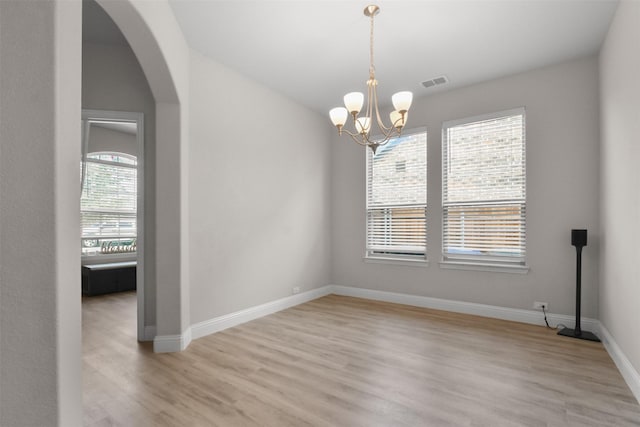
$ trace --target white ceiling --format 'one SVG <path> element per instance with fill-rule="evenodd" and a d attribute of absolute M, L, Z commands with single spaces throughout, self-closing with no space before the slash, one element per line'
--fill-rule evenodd
<path fill-rule="evenodd" d="M 383 0 L 376 2 L 382 10 L 375 20 L 375 62 L 381 102 L 385 103 L 395 91 L 410 90 L 418 97 L 596 53 L 600 48 L 617 5 L 617 0 Z M 372 1 L 338 0 L 168 0 L 191 47 L 225 65 L 286 95 L 324 115 L 332 107 L 341 105 L 343 94 L 352 91 L 365 91 L 369 58 L 369 20 L 361 11 Z M 445 74 L 450 83 L 426 90 L 420 82 Z"/>

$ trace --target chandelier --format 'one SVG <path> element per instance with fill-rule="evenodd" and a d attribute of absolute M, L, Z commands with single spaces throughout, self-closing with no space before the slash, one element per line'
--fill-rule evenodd
<path fill-rule="evenodd" d="M 377 5 L 369 5 L 364 10 L 364 15 L 370 17 L 370 55 L 369 78 L 367 82 L 367 103 L 363 117 L 358 116 L 364 104 L 364 94 L 360 92 L 350 92 L 344 96 L 345 107 L 338 107 L 331 109 L 329 113 L 331 120 L 338 130 L 339 135 L 346 133 L 358 144 L 370 147 L 374 154 L 379 146 L 386 144 L 391 138 L 399 136 L 406 123 L 408 110 L 411 106 L 413 94 L 408 91 L 397 92 L 392 97 L 392 102 L 395 110 L 390 113 L 390 125 L 386 126 L 381 117 L 378 106 L 377 89 L 378 82 L 375 77 L 375 71 L 373 50 L 374 16 L 379 13 L 380 9 Z M 349 114 L 352 116 L 355 133 L 343 128 L 347 121 Z M 372 122 L 377 124 L 378 130 L 371 134 Z"/>

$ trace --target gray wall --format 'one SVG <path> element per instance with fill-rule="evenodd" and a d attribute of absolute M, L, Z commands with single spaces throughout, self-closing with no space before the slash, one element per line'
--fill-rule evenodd
<path fill-rule="evenodd" d="M 0 389 L 0 426 L 78 426 L 82 424 L 81 367 L 81 333 L 79 220 L 79 176 L 81 97 L 81 2 L 62 0 L 0 1 Z M 176 104 L 178 95 L 187 100 L 186 46 L 167 2 L 110 2 L 102 0 L 114 14 L 140 50 L 157 99 L 164 104 L 158 109 L 160 138 L 173 149 L 157 150 L 158 157 L 176 159 L 172 154 L 186 146 L 188 112 Z M 157 221 L 161 226 L 157 233 L 160 238 L 170 234 L 168 247 L 179 255 L 178 269 L 182 274 L 183 252 L 174 236 L 182 239 L 183 224 Z M 180 331 L 184 309 L 158 314 L 158 323 L 164 322 L 167 332 Z M 166 284 L 161 290 L 179 304 L 187 283 L 182 280 Z M 183 210 L 181 193 L 156 197 Z M 183 184 L 185 168 L 175 167 L 166 179 Z"/>
<path fill-rule="evenodd" d="M 293 287 L 300 287 L 303 292 L 329 283 L 330 130 L 325 118 L 295 103 L 279 94 L 192 51 L 190 65 L 190 114 L 189 195 L 191 324 L 290 295 Z"/>
<path fill-rule="evenodd" d="M 80 237 L 80 206 L 79 199 L 80 113 L 81 10 L 79 2 L 57 1 L 0 1 L 0 231 L 0 426 L 79 426 L 82 422 L 81 387 Z"/>
<path fill-rule="evenodd" d="M 145 76 L 134 54 L 129 46 L 119 45 L 107 45 L 84 42 L 82 48 L 82 108 L 87 109 L 139 112 L 144 113 L 144 156 L 145 186 L 144 190 L 145 204 L 145 272 L 145 325 L 155 325 L 156 293 L 155 247 L 156 243 L 155 226 L 156 222 L 155 183 L 156 146 L 155 141 L 155 111 L 156 105 Z"/>
<path fill-rule="evenodd" d="M 602 198 L 601 205 L 603 240 L 601 252 L 600 319 L 637 371 L 640 371 L 640 252 L 638 244 L 640 237 L 639 219 L 640 215 L 640 169 L 637 165 L 640 161 L 640 53 L 637 46 L 640 36 L 640 3 L 632 1 L 622 1 L 619 6 L 600 56 L 602 140 L 601 153 L 602 180 L 601 189 Z"/>
<path fill-rule="evenodd" d="M 409 116 L 408 128 L 426 126 L 428 134 L 428 267 L 364 263 L 365 229 L 365 154 L 362 148 L 344 138 L 334 136 L 332 149 L 332 280 L 334 284 L 531 310 L 534 301 L 548 302 L 552 313 L 574 314 L 575 288 L 575 250 L 570 244 L 570 229 L 586 227 L 589 231 L 589 246 L 583 250 L 583 316 L 597 317 L 597 298 L 599 241 L 598 188 L 599 184 L 598 67 L 597 58 L 590 57 L 414 100 Z M 527 135 L 527 260 L 530 270 L 527 275 L 474 271 L 443 270 L 437 265 L 441 258 L 441 128 L 444 121 L 499 111 L 522 106 L 526 108 Z"/>

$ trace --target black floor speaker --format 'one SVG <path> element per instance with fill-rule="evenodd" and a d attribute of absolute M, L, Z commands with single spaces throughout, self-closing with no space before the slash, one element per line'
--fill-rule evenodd
<path fill-rule="evenodd" d="M 576 247 L 576 310 L 575 329 L 564 328 L 557 333 L 559 335 L 586 340 L 600 342 L 600 339 L 593 333 L 586 331 L 582 331 L 580 318 L 581 316 L 581 260 L 582 248 L 587 245 L 587 229 L 573 229 L 571 232 L 571 244 Z"/>

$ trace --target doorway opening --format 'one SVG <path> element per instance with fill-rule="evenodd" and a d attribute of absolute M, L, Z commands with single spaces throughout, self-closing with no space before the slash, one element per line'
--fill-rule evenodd
<path fill-rule="evenodd" d="M 144 117 L 142 113 L 98 110 L 82 110 L 81 210 L 82 295 L 92 296 L 115 292 L 136 290 L 137 308 L 137 335 L 139 342 L 149 338 L 145 336 L 144 261 Z"/>

